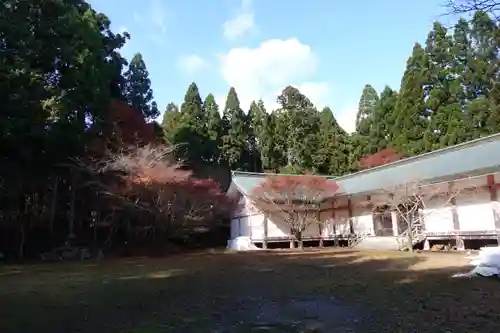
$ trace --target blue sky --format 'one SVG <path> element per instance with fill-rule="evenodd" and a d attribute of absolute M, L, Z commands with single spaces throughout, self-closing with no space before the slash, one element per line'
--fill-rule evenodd
<path fill-rule="evenodd" d="M 110 17 L 115 32 L 126 30 L 133 36 L 121 53 L 129 59 L 136 52 L 142 53 L 149 70 L 155 97 L 161 111 L 169 101 L 180 103 L 189 84 L 195 80 L 203 96 L 211 92 L 222 105 L 230 85 L 235 86 L 245 110 L 252 99 L 262 98 L 271 109 L 274 105 L 276 96 L 283 87 L 290 84 L 296 86 L 319 106 L 329 105 L 342 126 L 348 130 L 352 129 L 358 101 L 364 85 L 368 83 L 380 91 L 387 85 L 398 89 L 406 61 L 415 42 L 424 42 L 434 20 L 450 24 L 455 18 L 441 16 L 446 10 L 441 6 L 444 0 L 422 0 L 416 1 L 384 0 L 372 1 L 364 0 L 338 1 L 314 0 L 304 1 L 294 0 L 141 0 L 91 0 L 92 7 Z"/>

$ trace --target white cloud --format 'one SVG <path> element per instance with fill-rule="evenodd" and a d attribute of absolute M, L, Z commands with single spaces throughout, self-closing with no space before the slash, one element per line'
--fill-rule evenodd
<path fill-rule="evenodd" d="M 233 40 L 238 38 L 250 32 L 255 28 L 254 13 L 251 7 L 251 3 L 247 0 L 243 0 L 235 16 L 231 18 L 224 22 L 223 27 L 224 33 L 224 37 L 229 40 Z"/>
<path fill-rule="evenodd" d="M 328 99 L 330 91 L 330 85 L 326 82 L 306 82 L 296 86 L 297 89 L 311 100 L 311 101 L 316 107 L 320 109 L 328 105 Z"/>
<path fill-rule="evenodd" d="M 278 39 L 267 40 L 255 48 L 244 47 L 231 49 L 220 57 L 221 74 L 227 85 L 235 87 L 243 109 L 247 111 L 252 100 L 263 99 L 268 111 L 278 108 L 276 98 L 284 87 L 288 85 L 295 86 L 319 108 L 331 104 L 333 98 L 340 98 L 334 95 L 331 85 L 327 82 L 310 80 L 317 70 L 317 60 L 311 46 L 301 43 L 296 37 L 284 40 Z M 339 124 L 349 133 L 354 132 L 357 109 L 357 104 L 348 104 L 346 107 L 333 111 Z M 216 99 L 222 111 L 226 100 L 226 93 L 216 94 Z"/>
<path fill-rule="evenodd" d="M 221 63 L 221 74 L 227 85 L 235 87 L 241 102 L 242 108 L 247 109 L 252 100 L 263 98 L 270 110 L 276 105 L 276 97 L 285 86 L 294 85 L 306 94 L 312 101 L 321 105 L 325 104 L 329 88 L 328 83 L 316 82 L 307 79 L 315 74 L 317 65 L 316 57 L 310 46 L 302 43 L 297 38 L 291 38 L 286 40 L 274 39 L 266 41 L 256 48 L 234 48 L 220 57 Z"/>
<path fill-rule="evenodd" d="M 346 132 L 351 133 L 355 131 L 355 122 L 358 109 L 357 105 L 351 105 L 344 108 L 339 112 L 333 111 L 337 120 L 339 124 Z"/>
<path fill-rule="evenodd" d="M 193 74 L 198 72 L 202 70 L 208 66 L 208 64 L 206 60 L 199 56 L 194 54 L 184 56 L 179 59 L 179 64 L 178 62 L 179 67 L 184 73 L 189 74 Z"/>

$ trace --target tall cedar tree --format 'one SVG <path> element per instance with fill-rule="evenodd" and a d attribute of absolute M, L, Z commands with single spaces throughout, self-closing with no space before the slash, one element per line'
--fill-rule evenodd
<path fill-rule="evenodd" d="M 228 93 L 223 115 L 224 135 L 222 139 L 222 153 L 225 160 L 229 165 L 232 170 L 249 170 L 250 166 L 249 155 L 249 138 L 248 127 L 246 121 L 246 116 L 240 106 L 240 104 L 235 88 L 231 87 Z"/>
<path fill-rule="evenodd" d="M 205 162 L 210 160 L 210 139 L 209 141 L 206 125 L 206 116 L 203 111 L 203 105 L 197 85 L 193 81 L 187 89 L 180 111 L 180 119 L 173 138 L 173 143 L 179 145 L 178 152 L 180 157 L 188 164 L 194 165 L 200 162 Z"/>
<path fill-rule="evenodd" d="M 356 131 L 360 134 L 365 136 L 369 135 L 371 125 L 373 121 L 373 116 L 376 102 L 380 99 L 377 92 L 371 85 L 367 84 L 364 88 L 361 95 L 358 107 L 358 112 L 356 116 Z"/>
<path fill-rule="evenodd" d="M 379 99 L 378 93 L 376 91 L 371 85 L 366 84 L 362 92 L 358 106 L 358 111 L 356 117 L 356 133 L 353 134 L 350 139 L 351 143 L 350 148 L 350 169 L 353 171 L 357 170 L 358 166 L 358 162 L 362 156 L 371 154 L 377 151 L 377 147 L 372 145 L 370 139 L 370 134 L 374 119 L 375 106 Z"/>
<path fill-rule="evenodd" d="M 174 103 L 170 102 L 167 106 L 163 115 L 163 119 L 161 125 L 164 133 L 164 137 L 167 142 L 172 143 L 174 142 L 175 132 L 179 124 L 180 120 L 180 112 L 178 106 Z"/>
<path fill-rule="evenodd" d="M 319 131 L 318 148 L 315 161 L 317 164 L 319 174 L 341 175 L 347 172 L 347 158 L 346 133 L 338 124 L 329 106 L 322 109 L 319 116 L 320 122 Z"/>
<path fill-rule="evenodd" d="M 110 20 L 103 14 L 94 11 L 88 2 L 82 0 L 66 1 L 31 1 L 9 0 L 0 4 L 0 104 L 2 108 L 0 115 L 0 174 L 2 193 L 2 227 L 8 222 L 16 222 L 2 231 L 4 237 L 18 239 L 17 249 L 9 248 L 12 253 L 18 250 L 19 258 L 24 255 L 25 235 L 30 235 L 32 225 L 48 226 L 51 231 L 58 230 L 62 234 L 68 230 L 66 220 L 74 221 L 69 198 L 70 184 L 74 185 L 67 168 L 61 166 L 71 164 L 75 157 L 82 157 L 90 143 L 112 127 L 109 105 L 110 97 L 119 97 L 123 82 L 122 67 L 125 61 L 118 52 L 125 43 L 128 36 L 112 33 Z M 91 203 L 95 197 L 91 192 L 84 208 L 86 213 L 96 209 Z M 61 224 L 57 224 L 56 212 L 68 216 Z M 50 198 L 59 188 L 58 204 Z M 36 252 L 42 250 L 31 247 Z"/>
<path fill-rule="evenodd" d="M 286 150 L 288 162 L 288 166 L 293 168 L 288 171 L 301 172 L 316 171 L 317 167 L 314 162 L 313 155 L 318 148 L 319 114 L 310 100 L 297 89 L 291 86 L 287 86 L 278 97 L 278 101 L 281 107 L 281 112 L 286 113 L 286 123 L 288 130 L 286 134 L 287 149 Z"/>
<path fill-rule="evenodd" d="M 500 64 L 498 60 L 499 56 L 498 52 L 499 46 L 500 31 L 497 24 L 490 17 L 487 13 L 477 11 L 471 22 L 471 37 L 474 48 L 474 58 L 472 62 L 473 70 L 473 76 L 472 80 L 475 93 L 478 99 L 471 111 L 479 122 L 483 122 L 479 135 L 498 133 L 500 130 L 500 82 L 498 74 Z M 487 100 L 482 99 L 483 95 Z"/>
<path fill-rule="evenodd" d="M 151 120 L 157 118 L 159 115 L 158 107 L 154 108 L 152 104 L 153 96 L 153 92 L 151 88 L 151 82 L 149 78 L 149 74 L 142 56 L 140 53 L 136 53 L 131 60 L 127 70 L 124 75 L 125 77 L 125 89 L 124 96 L 129 105 L 141 111 L 146 120 Z"/>
<path fill-rule="evenodd" d="M 261 134 L 259 138 L 260 146 L 260 150 L 262 158 L 262 166 L 264 171 L 271 172 L 278 172 L 279 170 L 284 164 L 282 164 L 283 160 L 283 150 L 279 146 L 277 141 L 278 137 L 276 130 L 277 130 L 277 121 L 278 116 L 276 110 L 265 116 L 262 130 Z"/>
<path fill-rule="evenodd" d="M 403 76 L 399 96 L 396 105 L 396 115 L 393 130 L 393 139 L 392 146 L 399 152 L 407 156 L 411 156 L 419 154 L 425 151 L 423 143 L 423 135 L 428 127 L 428 114 L 424 100 L 424 88 L 428 83 L 428 78 L 425 52 L 421 45 L 416 43 L 413 48 L 412 56 L 408 59 L 406 69 Z"/>
<path fill-rule="evenodd" d="M 252 101 L 247 117 L 248 124 L 249 128 L 249 137 L 250 149 L 251 157 L 252 171 L 257 172 L 262 171 L 262 134 L 264 127 L 266 112 L 264 104 L 262 100 L 257 101 L 259 102 Z"/>
<path fill-rule="evenodd" d="M 428 84 L 425 85 L 425 101 L 426 109 L 430 114 L 430 122 L 427 130 L 424 136 L 424 147 L 425 151 L 430 151 L 442 148 L 462 142 L 467 138 L 467 133 L 466 120 L 461 105 L 462 87 L 459 74 L 461 70 L 454 67 L 452 37 L 448 34 L 446 29 L 440 23 L 436 22 L 428 36 L 425 49 L 427 62 Z"/>
<path fill-rule="evenodd" d="M 376 148 L 376 152 L 377 152 L 388 147 L 390 142 L 392 142 L 393 134 L 394 121 L 396 117 L 395 110 L 398 96 L 397 92 L 393 90 L 387 85 L 382 92 L 378 101 L 376 102 L 373 115 L 373 120 L 369 135 L 370 145 Z"/>
<path fill-rule="evenodd" d="M 219 107 L 215 100 L 214 94 L 209 94 L 205 99 L 203 104 L 203 108 L 206 119 L 207 134 L 210 141 L 209 154 L 208 153 L 210 163 L 216 163 L 220 161 L 221 155 L 220 151 L 222 143 L 222 120 L 219 111 Z"/>

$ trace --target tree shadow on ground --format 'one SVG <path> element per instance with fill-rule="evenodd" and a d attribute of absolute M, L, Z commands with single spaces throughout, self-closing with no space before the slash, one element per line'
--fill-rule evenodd
<path fill-rule="evenodd" d="M 211 332 L 250 332 L 267 327 L 267 332 L 293 332 L 310 323 L 323 324 L 325 332 L 394 332 L 497 331 L 500 327 L 500 318 L 497 312 L 500 296 L 499 281 L 483 278 L 459 279 L 451 278 L 452 274 L 467 270 L 458 256 L 437 256 L 397 253 L 348 251 L 344 250 L 301 253 L 266 252 L 186 255 L 161 259 L 134 258 L 83 264 L 30 266 L 26 268 L 3 267 L 0 271 L 0 319 L 0 332 Z M 440 262 L 447 264 L 445 268 L 439 268 Z"/>

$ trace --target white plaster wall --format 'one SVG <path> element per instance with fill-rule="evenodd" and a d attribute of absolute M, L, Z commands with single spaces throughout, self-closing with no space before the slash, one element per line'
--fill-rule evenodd
<path fill-rule="evenodd" d="M 495 230 L 494 217 L 492 207 L 493 204 L 490 200 L 490 196 L 489 189 L 477 188 L 473 191 L 461 192 L 456 199 L 456 203 L 459 220 L 460 230 L 467 231 Z"/>
<path fill-rule="evenodd" d="M 430 232 L 445 232 L 454 230 L 453 223 L 453 216 L 452 212 L 451 205 L 446 203 L 448 198 L 444 197 L 439 197 L 437 198 L 430 199 L 425 202 L 425 209 L 423 209 L 423 214 L 425 229 Z"/>
<path fill-rule="evenodd" d="M 332 223 L 334 223 L 336 227 L 336 234 L 339 235 L 345 235 L 350 234 L 350 230 L 349 215 L 348 209 L 340 209 L 335 211 L 335 215 L 334 219 Z"/>
<path fill-rule="evenodd" d="M 249 198 L 242 198 L 239 209 L 235 210 L 231 223 L 231 238 L 242 236 L 250 237 L 255 240 L 262 240 L 264 237 L 264 214 L 254 206 Z M 290 232 L 290 227 L 288 223 L 284 222 L 283 218 L 278 212 L 268 215 L 268 238 L 285 238 L 289 236 Z M 347 210 L 337 210 L 335 223 L 341 222 L 337 229 L 338 234 L 349 232 L 349 226 L 347 218 L 348 214 Z M 325 224 L 323 231 L 325 235 L 333 232 L 333 228 L 332 211 L 325 211 L 321 213 L 320 218 Z M 304 231 L 304 236 L 311 237 L 319 237 L 320 232 L 318 223 L 313 223 Z M 328 202 L 321 205 L 321 209 L 327 209 L 344 204 L 343 202 Z"/>
<path fill-rule="evenodd" d="M 466 178 L 460 180 L 456 180 L 453 184 L 453 189 L 458 190 L 462 190 L 466 188 L 472 188 L 476 190 L 485 185 L 487 185 L 487 177 L 485 174 L 485 176 Z"/>
<path fill-rule="evenodd" d="M 454 185 L 455 190 L 473 186 L 473 190 L 463 191 L 457 196 L 456 201 L 460 224 L 460 230 L 468 231 L 481 230 L 495 230 L 493 208 L 500 216 L 500 202 L 491 202 L 488 188 L 480 188 L 487 183 L 486 176 L 456 181 Z M 231 220 L 231 239 L 240 236 L 247 236 L 256 239 L 264 239 L 264 215 L 256 209 L 248 198 L 242 197 L 238 208 L 233 213 L 234 217 L 240 217 L 240 222 L 235 218 Z M 424 221 L 426 230 L 432 232 L 440 232 L 453 231 L 453 216 L 450 203 L 446 204 L 448 197 L 434 198 L 425 202 Z M 322 209 L 336 208 L 334 218 L 331 210 L 322 212 L 320 218 L 324 223 L 322 236 L 333 236 L 335 222 L 337 234 L 346 234 L 350 233 L 347 205 L 347 198 L 341 197 L 322 205 Z M 352 201 L 353 221 L 354 232 L 367 232 L 374 236 L 373 222 L 371 209 L 366 206 L 368 202 L 364 199 Z M 289 233 L 289 225 L 282 220 L 277 214 L 268 217 L 268 237 L 287 237 Z M 313 224 L 305 231 L 305 236 L 315 236 L 319 234 L 318 224 Z M 383 203 L 386 199 L 375 193 L 371 198 L 371 204 Z M 449 185 L 440 183 L 439 189 L 446 190 Z M 496 173 L 495 177 L 496 181 L 500 181 L 500 173 Z M 500 188 L 496 192 L 500 200 Z"/>
<path fill-rule="evenodd" d="M 274 238 L 275 237 L 288 237 L 290 233 L 290 225 L 285 222 L 280 217 L 275 214 L 269 216 L 268 221 L 268 237 Z"/>
<path fill-rule="evenodd" d="M 230 237 L 231 239 L 235 239 L 236 237 L 240 236 L 239 234 L 239 230 L 238 219 L 234 218 L 231 219 L 230 232 Z"/>
<path fill-rule="evenodd" d="M 352 205 L 353 219 L 353 224 L 354 232 L 359 233 L 367 233 L 371 235 L 375 235 L 374 231 L 373 218 L 371 208 L 365 206 L 365 204 L 358 201 L 353 201 Z"/>

